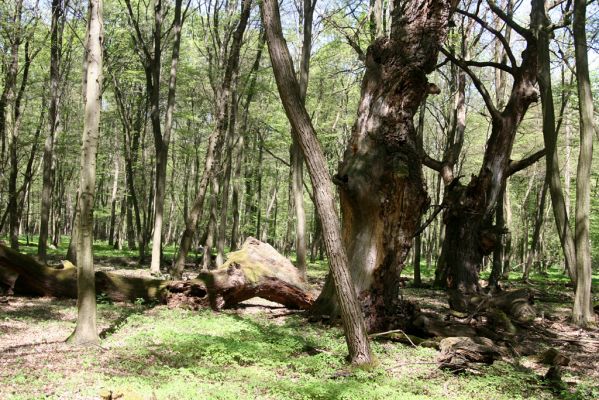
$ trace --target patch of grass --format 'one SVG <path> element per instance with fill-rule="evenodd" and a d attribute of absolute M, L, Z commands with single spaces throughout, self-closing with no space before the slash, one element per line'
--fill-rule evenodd
<path fill-rule="evenodd" d="M 95 398 L 105 392 L 122 393 L 130 398 L 185 399 L 428 399 L 505 399 L 523 398 L 542 399 L 551 398 L 552 394 L 529 372 L 516 369 L 506 363 L 488 368 L 483 376 L 466 375 L 456 376 L 438 370 L 435 362 L 436 352 L 430 349 L 409 347 L 389 342 L 373 342 L 372 346 L 379 363 L 376 367 L 366 370 L 350 368 L 345 361 L 346 345 L 340 328 L 308 323 L 300 317 L 291 317 L 283 321 L 268 319 L 264 314 L 240 315 L 230 312 L 217 314 L 210 311 L 196 312 L 158 307 L 141 313 L 131 313 L 121 320 L 102 343 L 103 350 L 94 348 L 69 352 L 64 362 L 47 363 L 41 368 L 25 362 L 2 377 L 8 384 L 0 387 L 0 397 L 4 399 L 31 398 Z M 118 306 L 102 305 L 103 313 L 116 310 Z"/>

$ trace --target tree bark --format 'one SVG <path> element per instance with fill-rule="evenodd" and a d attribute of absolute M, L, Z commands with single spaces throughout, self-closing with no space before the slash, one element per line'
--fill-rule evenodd
<path fill-rule="evenodd" d="M 77 282 L 78 316 L 75 330 L 67 341 L 81 345 L 97 344 L 99 340 L 96 323 L 96 296 L 93 257 L 93 215 L 96 175 L 96 158 L 99 136 L 102 86 L 102 74 L 103 56 L 102 51 L 103 33 L 102 0 L 90 0 L 88 8 L 88 23 L 86 39 L 84 78 L 84 125 L 82 142 L 81 165 L 79 185 L 78 220 L 78 232 L 77 251 L 78 265 Z"/>
<path fill-rule="evenodd" d="M 580 146 L 577 170 L 576 191 L 576 233 L 575 238 L 576 260 L 576 290 L 572 315 L 573 322 L 580 326 L 586 326 L 594 321 L 592 306 L 591 286 L 592 278 L 591 256 L 589 232 L 590 228 L 590 184 L 593 148 L 593 104 L 588 63 L 586 33 L 586 0 L 574 0 L 574 16 L 573 27 L 575 51 L 577 86 L 578 91 L 580 136 Z"/>
<path fill-rule="evenodd" d="M 533 17 L 536 25 L 540 27 L 538 31 L 539 85 L 542 105 L 543 123 L 543 134 L 546 152 L 546 174 L 549 180 L 549 187 L 556 226 L 561 245 L 563 251 L 568 272 L 572 281 L 576 280 L 576 271 L 575 267 L 576 259 L 574 239 L 571 229 L 568 223 L 568 214 L 561 181 L 557 142 L 558 133 L 555 124 L 555 115 L 551 76 L 550 50 L 549 46 L 551 33 L 550 28 L 551 21 L 546 13 L 544 0 L 536 0 L 539 4 L 533 8 Z"/>
<path fill-rule="evenodd" d="M 60 133 L 61 128 L 60 117 L 60 81 L 62 57 L 62 41 L 64 26 L 64 19 L 63 0 L 52 0 L 51 41 L 50 46 L 50 91 L 49 122 L 48 120 L 49 132 L 44 147 L 42 182 L 42 190 L 40 208 L 40 229 L 38 243 L 38 258 L 44 262 L 46 261 L 47 244 L 49 229 L 49 218 L 52 201 L 52 190 L 54 183 L 54 173 L 55 163 L 54 146 Z"/>
<path fill-rule="evenodd" d="M 341 241 L 339 221 L 335 211 L 331 180 L 328 174 L 327 164 L 317 139 L 308 114 L 301 100 L 299 86 L 294 72 L 290 55 L 283 36 L 278 4 L 275 0 L 265 0 L 261 5 L 262 18 L 266 33 L 269 52 L 278 89 L 284 108 L 303 153 L 314 188 L 316 207 L 322 222 L 325 244 L 329 258 L 330 266 L 337 292 L 351 362 L 355 364 L 368 364 L 373 361 L 364 321 L 348 269 L 348 259 Z"/>
<path fill-rule="evenodd" d="M 422 215 L 430 203 L 425 189 L 419 138 L 414 126 L 413 119 L 426 94 L 435 92 L 439 89 L 427 81 L 427 74 L 434 70 L 439 50 L 447 35 L 447 27 L 454 3 L 449 1 L 409 1 L 394 3 L 390 37 L 379 38 L 368 49 L 357 120 L 337 174 L 334 179 L 339 188 L 343 221 L 343 240 L 347 248 L 355 292 L 359 293 L 367 309 L 367 322 L 370 330 L 384 330 L 398 322 L 400 274 L 404 266 Z M 316 306 L 326 314 L 335 310 L 330 284 L 325 286 Z"/>
<path fill-rule="evenodd" d="M 534 259 L 538 254 L 539 241 L 544 218 L 547 188 L 549 183 L 550 178 L 546 177 L 544 182 L 539 192 L 536 204 L 536 210 L 535 221 L 533 229 L 531 245 L 525 265 L 522 280 L 526 282 L 528 281 L 531 267 Z"/>
<path fill-rule="evenodd" d="M 506 48 L 512 65 L 506 68 L 513 74 L 513 82 L 508 102 L 501 111 L 497 109 L 484 85 L 469 67 L 467 61 L 457 59 L 445 50 L 443 54 L 466 71 L 481 94 L 491 117 L 491 133 L 488 139 L 482 165 L 478 175 L 472 177 L 467 186 L 455 179 L 448 187 L 445 200 L 447 208 L 444 218 L 446 233 L 442 251 L 444 259 L 450 265 L 446 280 L 449 291 L 450 308 L 460 311 L 464 311 L 476 306 L 469 302 L 470 297 L 478 294 L 480 289 L 479 278 L 479 271 L 482 266 L 484 257 L 494 250 L 501 235 L 497 227 L 491 222 L 500 194 L 504 189 L 508 176 L 537 159 L 533 157 L 521 162 L 511 162 L 510 157 L 517 130 L 530 104 L 538 100 L 538 92 L 536 88 L 538 69 L 537 49 L 538 41 L 529 29 L 522 28 L 493 3 L 488 3 L 493 12 L 519 33 L 525 39 L 526 45 L 520 65 L 516 64 L 510 49 Z"/>
<path fill-rule="evenodd" d="M 293 139 L 291 149 L 291 174 L 293 201 L 296 220 L 296 239 L 295 243 L 296 253 L 296 266 L 302 275 L 306 276 L 307 265 L 306 260 L 307 256 L 306 237 L 305 227 L 306 223 L 303 195 L 303 160 L 301 150 L 297 140 Z M 314 9 L 316 4 L 316 0 L 303 0 L 302 17 L 302 36 L 301 55 L 299 73 L 299 82 L 300 98 L 304 105 L 308 86 L 311 51 L 312 47 L 312 28 Z"/>
<path fill-rule="evenodd" d="M 239 128 L 239 132 L 238 139 L 235 145 L 233 153 L 235 158 L 235 166 L 233 180 L 233 193 L 232 197 L 233 209 L 233 223 L 231 237 L 230 247 L 232 251 L 236 250 L 239 244 L 240 228 L 241 186 L 241 178 L 244 150 L 244 144 L 250 141 L 246 139 L 248 126 L 249 108 L 254 95 L 257 77 L 257 73 L 260 66 L 261 59 L 265 41 L 265 35 L 261 32 L 255 59 L 250 72 L 250 81 L 248 88 L 247 95 L 243 109 L 243 115 L 241 124 Z M 246 169 L 251 169 L 250 165 L 246 165 Z"/>
<path fill-rule="evenodd" d="M 119 158 L 115 154 L 114 162 L 114 166 L 113 185 L 111 195 L 111 207 L 110 220 L 108 240 L 108 245 L 114 245 L 115 235 L 117 220 L 116 210 L 117 206 L 118 183 L 119 175 Z"/>

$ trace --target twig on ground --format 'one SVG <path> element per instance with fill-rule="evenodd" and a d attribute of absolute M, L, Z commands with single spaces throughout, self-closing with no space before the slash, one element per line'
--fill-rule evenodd
<path fill-rule="evenodd" d="M 379 333 L 372 334 L 368 336 L 371 338 L 373 338 L 383 336 L 388 334 L 397 333 L 402 333 L 407 339 L 413 347 L 417 347 L 411 339 L 404 331 L 400 329 L 395 329 L 397 330 L 393 330 Z"/>

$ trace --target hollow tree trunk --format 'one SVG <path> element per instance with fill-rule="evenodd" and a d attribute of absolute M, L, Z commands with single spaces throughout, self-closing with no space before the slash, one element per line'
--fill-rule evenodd
<path fill-rule="evenodd" d="M 419 139 L 412 120 L 426 94 L 435 92 L 439 89 L 428 82 L 426 75 L 434 70 L 440 45 L 445 39 L 452 6 L 450 1 L 410 1 L 394 4 L 390 37 L 377 39 L 368 49 L 357 122 L 335 179 L 340 191 L 341 209 L 343 217 L 343 239 L 347 248 L 354 287 L 367 305 L 368 324 L 371 330 L 385 329 L 398 311 L 400 273 L 403 268 L 422 214 L 427 209 L 429 201 L 424 184 Z M 329 313 L 334 307 L 329 284 L 319 299 L 322 311 Z"/>

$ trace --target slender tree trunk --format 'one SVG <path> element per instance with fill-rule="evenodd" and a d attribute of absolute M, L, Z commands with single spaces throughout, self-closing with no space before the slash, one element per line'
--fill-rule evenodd
<path fill-rule="evenodd" d="M 420 234 L 414 238 L 413 262 L 413 280 L 414 278 L 413 287 L 419 287 L 422 285 L 421 276 L 421 270 L 420 266 L 421 258 L 421 253 L 422 235 Z"/>
<path fill-rule="evenodd" d="M 3 139 L 8 135 L 8 164 L 10 168 L 8 187 L 9 204 L 8 205 L 10 246 L 14 249 L 18 249 L 19 245 L 18 240 L 18 229 L 16 216 L 17 212 L 17 198 L 16 187 L 18 175 L 17 138 L 19 126 L 18 110 L 17 77 L 19 70 L 19 50 L 22 40 L 22 29 L 21 24 L 23 1 L 19 0 L 15 3 L 15 12 L 12 18 L 9 37 L 10 47 L 10 55 L 4 82 L 5 87 L 3 92 L 2 107 L 3 115 L 1 115 L 0 127 Z"/>
<path fill-rule="evenodd" d="M 296 253 L 296 266 L 301 274 L 305 279 L 306 275 L 307 265 L 306 260 L 307 256 L 305 224 L 305 213 L 303 195 L 303 156 L 299 145 L 296 139 L 293 139 L 291 150 L 291 177 L 294 209 L 296 220 L 296 239 L 295 243 Z M 308 86 L 310 61 L 312 45 L 312 30 L 313 16 L 316 0 L 304 0 L 302 12 L 303 17 L 302 26 L 302 34 L 303 33 L 299 81 L 300 99 L 304 105 Z"/>
<path fill-rule="evenodd" d="M 217 240 L 217 251 L 216 266 L 219 267 L 224 263 L 225 257 L 224 253 L 227 218 L 229 203 L 229 195 L 231 183 L 232 165 L 232 160 L 234 144 L 237 139 L 236 132 L 236 119 L 238 110 L 236 88 L 237 82 L 234 82 L 230 99 L 229 112 L 229 119 L 227 127 L 228 131 L 227 136 L 224 163 L 224 173 L 222 176 L 223 181 L 221 185 L 222 193 L 220 197 L 221 201 L 220 219 L 219 226 L 219 234 Z M 236 77 L 233 79 L 236 81 Z"/>
<path fill-rule="evenodd" d="M 115 232 L 116 228 L 116 216 L 117 198 L 118 190 L 119 168 L 119 160 L 118 156 L 115 156 L 114 163 L 114 174 L 112 191 L 111 196 L 111 212 L 108 242 L 109 245 L 114 245 Z"/>
<path fill-rule="evenodd" d="M 55 163 L 54 146 L 59 135 L 61 127 L 60 120 L 60 71 L 62 56 L 62 36 L 64 25 L 63 11 L 62 6 L 63 0 L 52 0 L 51 42 L 50 67 L 50 95 L 49 118 L 48 124 L 49 128 L 49 133 L 46 139 L 44 148 L 42 182 L 42 190 L 40 208 L 40 230 L 38 244 L 38 258 L 44 263 L 46 258 L 50 208 L 52 203 L 52 193 Z"/>
<path fill-rule="evenodd" d="M 551 78 L 550 51 L 549 47 L 550 35 L 549 29 L 550 21 L 545 10 L 545 0 L 534 0 L 542 4 L 533 8 L 533 17 L 536 24 L 541 27 L 538 32 L 539 86 L 541 96 L 543 119 L 543 134 L 546 152 L 546 174 L 549 180 L 549 187 L 556 226 L 570 277 L 574 282 L 576 275 L 575 265 L 576 261 L 574 238 L 568 222 L 567 210 L 562 187 L 558 155 L 557 140 L 557 132 L 555 124 L 555 114 Z"/>
<path fill-rule="evenodd" d="M 341 232 L 338 218 L 336 214 L 331 180 L 329 176 L 326 160 L 318 142 L 308 114 L 301 100 L 299 85 L 294 73 L 291 58 L 283 37 L 278 4 L 275 0 L 264 0 L 261 5 L 262 18 L 266 33 L 269 52 L 279 92 L 285 111 L 300 145 L 307 164 L 314 189 L 317 210 L 323 223 L 324 236 L 331 269 L 337 292 L 351 362 L 355 364 L 367 364 L 373 361 L 364 321 L 348 269 L 348 259 L 341 241 Z"/>
<path fill-rule="evenodd" d="M 522 280 L 526 282 L 528 281 L 531 267 L 534 259 L 538 254 L 541 232 L 544 220 L 546 197 L 547 190 L 550 178 L 548 176 L 544 182 L 540 190 L 539 189 L 538 199 L 535 205 L 536 210 L 534 228 L 533 226 L 532 240 L 524 268 Z"/>
<path fill-rule="evenodd" d="M 509 273 L 511 268 L 512 235 L 511 231 L 512 221 L 512 217 L 510 197 L 510 185 L 508 181 L 504 190 L 503 204 L 504 212 L 505 223 L 507 230 L 504 237 L 505 241 L 503 248 L 503 256 L 502 279 L 506 281 L 509 277 Z"/>
<path fill-rule="evenodd" d="M 182 19 L 182 0 L 175 0 L 175 6 L 173 28 L 174 37 L 173 42 L 167 101 L 164 126 L 164 132 L 160 133 L 160 113 L 159 109 L 160 97 L 160 51 L 161 45 L 160 40 L 164 11 L 160 5 L 162 0 L 158 0 L 158 5 L 156 9 L 154 40 L 155 47 L 152 72 L 152 110 L 151 114 L 156 150 L 156 166 L 154 224 L 152 246 L 151 273 L 159 276 L 162 252 L 162 237 L 163 219 L 166 190 L 167 163 L 175 103 L 177 72 L 181 39 Z"/>
<path fill-rule="evenodd" d="M 88 25 L 86 39 L 86 64 L 84 82 L 85 91 L 84 98 L 84 126 L 82 144 L 81 169 L 79 185 L 80 199 L 78 204 L 79 209 L 78 262 L 77 284 L 78 288 L 78 316 L 75 330 L 68 340 L 73 343 L 83 345 L 96 344 L 99 340 L 96 323 L 96 306 L 95 277 L 93 259 L 93 211 L 95 192 L 96 170 L 96 156 L 99 137 L 102 79 L 102 45 L 103 37 L 102 0 L 89 0 Z"/>
<path fill-rule="evenodd" d="M 580 146 L 577 170 L 576 199 L 576 235 L 575 239 L 576 259 L 576 290 L 572 316 L 573 322 L 580 326 L 587 326 L 594 320 L 592 305 L 591 289 L 592 275 L 590 241 L 589 233 L 590 229 L 590 183 L 592 163 L 593 139 L 593 104 L 588 63 L 586 32 L 586 0 L 574 0 L 574 16 L 573 27 L 575 51 L 577 86 L 578 91 L 580 134 Z"/>

